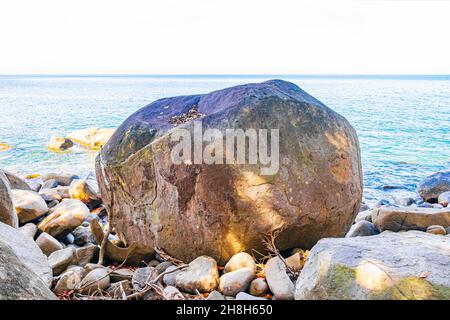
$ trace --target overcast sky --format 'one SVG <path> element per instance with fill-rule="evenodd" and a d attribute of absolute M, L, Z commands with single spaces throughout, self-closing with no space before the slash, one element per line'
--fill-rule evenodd
<path fill-rule="evenodd" d="M 311 74 L 450 74 L 450 0 L 330 0 L 120 0 L 1 0 L 0 5 L 0 74 L 29 73 L 127 73 L 150 74 Z"/>

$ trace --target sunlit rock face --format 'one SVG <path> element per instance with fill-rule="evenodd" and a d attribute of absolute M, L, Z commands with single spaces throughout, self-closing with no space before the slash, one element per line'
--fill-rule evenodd
<path fill-rule="evenodd" d="M 299 300 L 308 299 L 331 299 L 370 300 L 439 299 L 446 300 L 450 299 L 450 274 L 448 270 L 450 263 L 450 238 L 442 235 L 434 235 L 418 231 L 412 231 L 397 233 L 387 231 L 378 235 L 365 237 L 330 239 L 323 239 L 311 250 L 307 262 L 296 283 L 295 298 Z"/>
<path fill-rule="evenodd" d="M 129 245 L 136 242 L 149 248 L 161 247 L 171 255 L 187 262 L 200 255 L 210 255 L 222 263 L 238 252 L 256 250 L 266 252 L 261 237 L 274 230 L 283 229 L 276 241 L 280 250 L 295 247 L 311 248 L 320 238 L 343 236 L 349 228 L 360 206 L 362 190 L 362 179 L 359 144 L 355 131 L 345 118 L 336 113 L 292 83 L 277 80 L 262 83 L 242 85 L 202 95 L 184 96 L 158 100 L 132 114 L 117 130 L 102 150 L 96 160 L 97 177 L 104 202 L 110 209 L 115 227 L 123 241 Z M 193 138 L 194 130 L 200 120 L 204 131 L 217 128 L 221 133 L 228 129 L 279 129 L 279 166 L 275 172 L 262 174 L 261 169 L 269 167 L 259 161 L 255 164 L 209 164 L 186 161 L 182 164 L 174 164 L 171 151 L 179 142 L 172 141 L 174 129 L 186 129 Z M 237 150 L 224 148 L 224 156 Z M 272 141 L 268 138 L 269 152 Z M 209 145 L 204 143 L 203 152 Z"/>

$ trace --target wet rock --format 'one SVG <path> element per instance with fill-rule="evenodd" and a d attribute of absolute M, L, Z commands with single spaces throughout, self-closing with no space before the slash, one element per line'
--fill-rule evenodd
<path fill-rule="evenodd" d="M 78 288 L 82 280 L 86 276 L 86 272 L 83 267 L 75 266 L 69 266 L 66 271 L 61 274 L 57 283 L 53 291 L 56 295 L 60 295 L 64 293 Z"/>
<path fill-rule="evenodd" d="M 398 196 L 394 197 L 395 204 L 399 205 L 400 206 L 409 206 L 415 203 L 414 198 L 410 197 L 407 197 Z"/>
<path fill-rule="evenodd" d="M 110 278 L 106 269 L 102 268 L 98 268 L 93 270 L 86 275 L 81 282 L 79 286 L 79 292 L 86 294 L 91 294 L 98 290 L 107 290 L 110 285 Z"/>
<path fill-rule="evenodd" d="M 212 258 L 207 256 L 200 256 L 191 262 L 188 267 L 180 272 L 176 277 L 176 286 L 182 290 L 196 295 L 197 291 L 201 293 L 210 292 L 216 289 L 218 285 L 219 281 L 219 274 L 217 265 L 216 261 Z"/>
<path fill-rule="evenodd" d="M 48 144 L 48 149 L 55 152 L 64 151 L 68 149 L 73 147 L 73 143 L 70 139 L 62 137 L 54 136 L 55 135 L 51 136 L 50 140 Z"/>
<path fill-rule="evenodd" d="M 50 214 L 38 224 L 38 229 L 42 232 L 46 232 L 57 238 L 63 238 L 77 227 L 82 224 L 83 221 L 88 218 L 90 211 L 80 200 L 66 199 L 50 210 Z"/>
<path fill-rule="evenodd" d="M 36 239 L 36 243 L 45 255 L 48 256 L 54 252 L 60 250 L 64 249 L 63 248 L 62 244 L 60 242 L 50 235 L 44 232 L 40 234 L 40 236 Z"/>
<path fill-rule="evenodd" d="M 85 266 L 89 263 L 93 261 L 97 256 L 98 258 L 99 250 L 99 246 L 88 243 L 82 247 L 77 248 L 76 251 L 76 255 L 78 260 L 78 264 L 81 266 Z"/>
<path fill-rule="evenodd" d="M 167 300 L 185 300 L 184 296 L 181 293 L 176 287 L 172 286 L 168 286 L 164 288 L 164 295 Z"/>
<path fill-rule="evenodd" d="M 62 273 L 69 265 L 77 264 L 76 252 L 75 248 L 71 247 L 67 247 L 67 248 L 60 250 L 54 252 L 50 254 L 48 258 L 48 262 L 53 271 L 53 275 L 58 275 Z"/>
<path fill-rule="evenodd" d="M 13 189 L 11 191 L 13 199 L 14 206 L 21 224 L 32 221 L 37 219 L 43 216 L 48 210 L 47 206 L 45 202 L 36 192 L 23 190 L 19 190 Z"/>
<path fill-rule="evenodd" d="M 267 300 L 267 299 L 259 297 L 254 296 L 244 292 L 241 292 L 236 295 L 236 300 Z"/>
<path fill-rule="evenodd" d="M 122 281 L 111 283 L 110 287 L 107 289 L 107 293 L 111 298 L 116 299 L 125 299 L 125 297 L 132 294 L 133 292 L 130 281 L 128 280 L 122 280 Z"/>
<path fill-rule="evenodd" d="M 252 296 L 261 296 L 270 292 L 267 282 L 264 278 L 257 278 L 253 280 L 250 285 L 249 292 Z"/>
<path fill-rule="evenodd" d="M 76 143 L 87 148 L 97 150 L 103 147 L 108 141 L 115 131 L 115 129 L 103 128 L 102 129 L 98 128 L 89 128 L 83 129 L 72 131 L 67 137 Z"/>
<path fill-rule="evenodd" d="M 450 191 L 450 171 L 443 172 L 438 172 L 431 175 L 422 181 L 418 186 L 417 191 L 422 198 L 426 201 L 431 202 L 436 202 L 440 194 L 447 191 Z"/>
<path fill-rule="evenodd" d="M 1 277 L 0 294 L 0 300 L 53 300 L 57 297 L 49 290 L 49 283 L 45 281 L 37 274 L 29 268 L 30 265 L 25 264 L 23 258 L 25 257 L 20 257 L 16 254 L 18 250 L 22 250 L 27 247 L 20 249 L 16 247 L 15 251 L 3 238 L 0 233 L 0 273 Z M 0 230 L 3 230 L 2 225 L 6 226 L 6 224 L 0 223 Z M 28 241 L 32 241 L 29 237 L 25 237 Z M 10 229 L 17 230 L 8 226 Z"/>
<path fill-rule="evenodd" d="M 212 300 L 216 301 L 225 300 L 224 296 L 219 292 L 215 290 L 213 291 L 208 295 L 207 300 Z"/>
<path fill-rule="evenodd" d="M 3 172 L 0 169 L 0 223 L 4 223 L 13 227 L 16 228 L 19 226 L 17 214 L 15 210 L 9 182 Z"/>
<path fill-rule="evenodd" d="M 291 280 L 287 274 L 286 265 L 277 257 L 273 257 L 267 261 L 265 269 L 266 279 L 268 285 L 274 296 L 278 300 L 294 300 L 294 285 Z"/>
<path fill-rule="evenodd" d="M 245 292 L 248 288 L 251 281 L 255 278 L 254 269 L 249 268 L 240 268 L 236 270 L 232 271 L 226 273 L 220 277 L 219 287 L 219 291 L 223 293 L 224 295 L 229 296 L 236 296 L 240 292 Z"/>
<path fill-rule="evenodd" d="M 52 271 L 47 261 L 47 257 L 43 254 L 41 250 L 32 238 L 24 234 L 17 229 L 0 222 L 0 245 L 5 246 L 9 246 L 14 254 L 15 258 L 8 254 L 8 257 L 12 259 L 11 262 L 19 260 L 21 266 L 16 268 L 21 269 L 25 268 L 37 274 L 49 287 L 52 280 Z M 0 268 L 8 268 L 3 261 L 0 264 Z M 35 277 L 27 276 L 30 281 Z M 0 287 L 0 292 L 3 288 L 3 281 Z M 15 267 L 11 267 L 13 271 Z M 3 248 L 0 252 L 2 254 Z M 20 284 L 20 280 L 18 280 Z"/>
<path fill-rule="evenodd" d="M 360 221 L 365 220 L 369 222 L 372 222 L 371 213 L 372 215 L 372 210 L 367 210 L 365 211 L 359 212 L 355 219 L 355 223 Z"/>
<path fill-rule="evenodd" d="M 19 228 L 19 231 L 23 234 L 32 238 L 33 240 L 35 236 L 37 231 L 37 226 L 33 223 L 28 223 L 23 226 Z"/>
<path fill-rule="evenodd" d="M 376 226 L 372 223 L 368 221 L 364 220 L 358 222 L 353 225 L 352 226 L 349 231 L 346 235 L 345 237 L 350 237 L 369 236 L 379 234 L 379 231 Z"/>
<path fill-rule="evenodd" d="M 142 268 L 138 268 L 133 274 L 131 282 L 134 290 L 139 291 L 143 289 L 146 285 L 146 283 L 151 281 L 157 278 L 158 274 L 155 269 L 154 267 L 146 267 Z"/>
<path fill-rule="evenodd" d="M 254 271 L 256 270 L 256 264 L 253 257 L 249 254 L 245 252 L 242 252 L 235 254 L 227 263 L 224 268 L 225 273 L 234 271 L 243 268 L 249 268 Z"/>
<path fill-rule="evenodd" d="M 223 264 L 239 251 L 255 249 L 262 253 L 267 252 L 262 240 L 265 234 L 275 230 L 282 223 L 285 227 L 276 241 L 279 249 L 284 250 L 294 247 L 311 248 L 320 238 L 344 236 L 351 225 L 360 206 L 362 191 L 362 175 L 359 146 L 356 132 L 345 119 L 293 84 L 278 79 L 262 83 L 239 86 L 213 92 L 209 94 L 169 98 L 156 101 L 132 115 L 118 129 L 96 158 L 96 173 L 104 203 L 109 207 L 119 233 L 131 243 L 139 242 L 150 250 L 155 247 L 162 247 L 174 257 L 184 261 L 189 261 L 201 255 L 207 254 Z M 264 129 L 279 128 L 280 141 L 281 169 L 269 177 L 260 165 L 173 165 L 170 151 L 174 145 L 170 120 L 195 108 L 202 116 L 202 127 L 224 131 L 238 125 L 243 130 L 254 128 Z M 183 124 L 183 129 L 193 132 L 199 123 L 194 121 Z M 191 239 L 188 251 L 185 244 L 187 238 Z M 327 193 L 317 192 L 326 185 Z M 159 204 L 148 210 L 152 204 Z"/>
<path fill-rule="evenodd" d="M 449 205 L 450 201 L 450 191 L 446 191 L 448 192 L 444 192 L 439 195 L 438 199 L 439 205 L 440 203 L 443 207 L 447 207 Z"/>
<path fill-rule="evenodd" d="M 398 233 L 386 231 L 378 235 L 370 237 L 342 238 L 334 238 L 322 239 L 311 251 L 307 262 L 296 283 L 295 299 L 300 300 L 308 299 L 341 300 L 397 300 L 448 299 L 450 291 L 450 275 L 447 271 L 450 260 L 449 250 L 450 244 L 450 238 L 437 236 L 417 231 L 400 232 Z"/>
<path fill-rule="evenodd" d="M 450 209 L 417 208 L 411 207 L 392 208 L 384 207 L 376 208 L 372 211 L 372 220 L 377 228 L 382 231 L 387 230 L 393 231 L 408 230 L 418 230 L 425 231 L 428 226 L 433 225 L 441 225 L 445 227 L 450 226 Z"/>
<path fill-rule="evenodd" d="M 446 233 L 446 229 L 443 227 L 439 225 L 434 225 L 427 227 L 426 232 L 429 233 L 439 235 L 445 235 Z"/>
<path fill-rule="evenodd" d="M 67 173 L 49 173 L 42 176 L 42 180 L 45 182 L 49 180 L 55 180 L 58 186 L 69 186 L 72 181 L 79 178 L 78 176 L 73 174 Z"/>

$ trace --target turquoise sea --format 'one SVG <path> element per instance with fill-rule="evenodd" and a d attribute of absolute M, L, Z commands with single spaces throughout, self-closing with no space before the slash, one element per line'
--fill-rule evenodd
<path fill-rule="evenodd" d="M 55 171 L 68 171 L 80 174 L 93 168 L 95 153 L 77 147 L 69 153 L 57 154 L 47 151 L 46 144 L 52 134 L 63 136 L 73 130 L 90 127 L 116 127 L 133 112 L 156 99 L 169 96 L 203 93 L 234 85 L 262 81 L 275 78 L 287 80 L 295 83 L 333 109 L 346 117 L 357 130 L 361 144 L 364 175 L 365 199 L 370 203 L 382 198 L 388 199 L 397 194 L 412 194 L 419 180 L 436 171 L 450 169 L 450 76 L 290 76 L 269 75 L 265 76 L 0 76 L 0 142 L 13 146 L 12 150 L 0 152 L 0 167 L 19 174 Z"/>

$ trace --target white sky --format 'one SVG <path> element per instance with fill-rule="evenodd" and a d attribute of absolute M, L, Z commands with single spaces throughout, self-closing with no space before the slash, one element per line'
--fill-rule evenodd
<path fill-rule="evenodd" d="M 29 73 L 76 73 L 209 74 L 226 73 L 277 74 L 281 73 L 302 74 L 314 73 L 327 74 L 450 74 L 450 0 L 329 0 L 105 0 L 0 0 L 0 74 Z"/>

